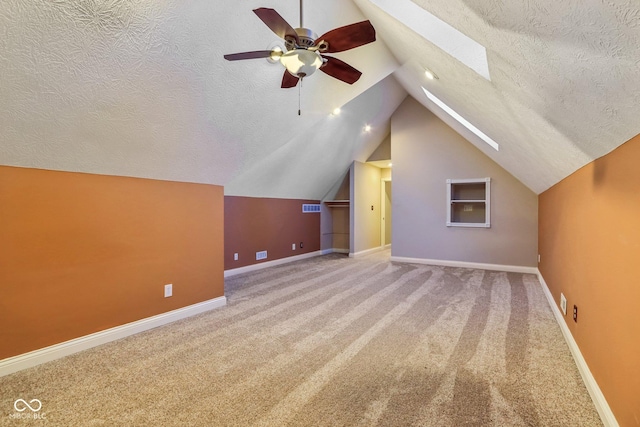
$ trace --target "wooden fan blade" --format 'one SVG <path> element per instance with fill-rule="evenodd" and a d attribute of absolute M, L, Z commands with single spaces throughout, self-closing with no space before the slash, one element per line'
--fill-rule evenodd
<path fill-rule="evenodd" d="M 320 69 L 323 72 L 337 79 L 352 85 L 361 77 L 362 73 L 348 64 L 341 60 L 333 57 L 322 56 L 328 60 Z"/>
<path fill-rule="evenodd" d="M 270 50 L 262 50 L 260 51 L 254 51 L 238 53 L 224 55 L 225 60 L 233 61 L 249 59 L 264 58 L 269 58 L 273 52 Z"/>
<path fill-rule="evenodd" d="M 297 86 L 299 79 L 298 77 L 294 76 L 286 70 L 285 70 L 282 82 L 281 88 L 292 88 L 296 86 Z"/>
<path fill-rule="evenodd" d="M 320 47 L 320 51 L 330 53 L 340 52 L 361 46 L 376 41 L 376 32 L 369 20 L 360 22 L 337 28 L 328 32 L 317 39 L 315 44 Z M 322 45 L 323 42 L 328 45 L 325 50 Z"/>
<path fill-rule="evenodd" d="M 266 8 L 259 8 L 252 11 L 277 35 L 283 39 L 292 38 L 298 42 L 298 36 L 296 32 L 274 9 Z"/>

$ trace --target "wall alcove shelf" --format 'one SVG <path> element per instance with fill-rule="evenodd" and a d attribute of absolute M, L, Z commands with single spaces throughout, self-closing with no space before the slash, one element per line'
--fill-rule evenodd
<path fill-rule="evenodd" d="M 482 178 L 480 179 L 447 179 L 447 220 L 446 225 L 449 227 L 475 227 L 490 228 L 490 188 L 491 178 Z"/>

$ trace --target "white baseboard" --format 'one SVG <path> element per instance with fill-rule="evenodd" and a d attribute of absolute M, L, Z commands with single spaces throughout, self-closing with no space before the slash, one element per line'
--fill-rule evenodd
<path fill-rule="evenodd" d="M 273 260 L 238 268 L 233 269 L 225 270 L 224 277 L 229 277 L 244 273 L 260 270 L 266 268 L 284 264 L 317 256 L 323 255 L 323 251 L 315 251 L 312 252 L 294 256 Z"/>
<path fill-rule="evenodd" d="M 20 355 L 0 360 L 0 377 L 47 362 L 54 360 L 116 340 L 120 339 L 179 320 L 221 307 L 226 306 L 226 297 L 222 296 L 217 298 L 192 305 L 109 329 L 74 339 Z"/>
<path fill-rule="evenodd" d="M 613 413 L 589 368 L 579 348 L 564 319 L 564 317 L 554 299 L 542 275 L 538 270 L 537 275 L 549 304 L 557 322 L 561 329 L 566 342 L 570 350 L 587 389 L 605 427 L 618 427 L 619 425 Z"/>
<path fill-rule="evenodd" d="M 385 250 L 385 246 L 380 246 L 378 247 L 377 247 L 353 253 L 349 252 L 349 257 L 355 258 L 379 252 Z"/>
<path fill-rule="evenodd" d="M 391 261 L 397 262 L 422 264 L 452 267 L 470 268 L 475 269 L 499 271 L 530 274 L 538 274 L 538 269 L 534 267 L 505 265 L 481 263 L 454 261 L 414 258 L 391 256 Z"/>

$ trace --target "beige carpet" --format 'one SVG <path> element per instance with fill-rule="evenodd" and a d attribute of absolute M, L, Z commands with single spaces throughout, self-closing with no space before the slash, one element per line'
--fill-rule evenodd
<path fill-rule="evenodd" d="M 386 252 L 362 258 L 350 259 L 338 254 L 320 257 L 226 279 L 227 307 L 17 373 L 0 379 L 0 425 L 107 426 L 409 426 L 602 426 L 535 275 L 391 263 Z M 10 418 L 17 398 L 41 400 L 44 420 Z"/>

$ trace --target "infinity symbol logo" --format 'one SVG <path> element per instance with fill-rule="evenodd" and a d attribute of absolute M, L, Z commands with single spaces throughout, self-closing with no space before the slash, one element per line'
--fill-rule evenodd
<path fill-rule="evenodd" d="M 19 399 L 14 402 L 14 409 L 19 412 L 23 412 L 24 411 L 28 408 L 29 409 L 33 412 L 37 412 L 41 410 L 42 406 L 42 405 L 41 401 L 37 399 L 32 399 L 28 404 L 25 400 L 21 399 Z M 35 405 L 32 407 L 30 403 Z"/>

